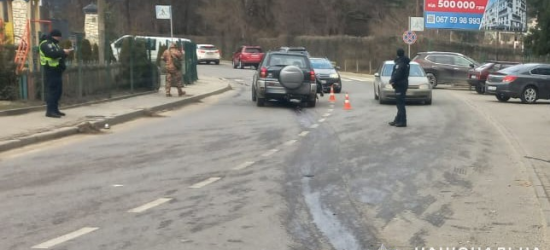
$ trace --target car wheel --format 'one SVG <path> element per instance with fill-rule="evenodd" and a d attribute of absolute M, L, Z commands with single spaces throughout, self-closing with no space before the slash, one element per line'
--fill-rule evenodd
<path fill-rule="evenodd" d="M 239 60 L 238 64 L 238 68 L 243 69 L 244 69 L 244 66 L 240 60 Z"/>
<path fill-rule="evenodd" d="M 220 63 L 219 59 L 218 61 L 215 61 L 216 66 L 217 65 L 221 64 Z"/>
<path fill-rule="evenodd" d="M 313 108 L 314 106 L 315 108 L 316 104 L 317 99 L 315 95 L 313 98 L 311 98 L 308 102 L 308 106 Z"/>
<path fill-rule="evenodd" d="M 265 104 L 265 98 L 262 98 L 256 97 L 256 105 L 259 107 L 263 107 Z"/>
<path fill-rule="evenodd" d="M 379 96 L 377 90 L 376 86 L 375 88 L 374 86 L 374 98 L 375 100 L 379 100 Z"/>
<path fill-rule="evenodd" d="M 259 66 L 258 64 L 257 64 L 253 66 L 255 70 L 257 70 Z"/>
<path fill-rule="evenodd" d="M 506 96 L 502 94 L 497 94 L 495 95 L 498 101 L 502 102 L 506 102 L 511 98 L 508 96 Z"/>
<path fill-rule="evenodd" d="M 537 89 L 533 86 L 527 86 L 523 91 L 520 98 L 521 98 L 522 103 L 532 104 L 535 103 L 538 97 L 538 93 Z"/>
<path fill-rule="evenodd" d="M 436 76 L 432 73 L 427 73 L 426 76 L 427 77 L 432 88 L 433 89 L 435 89 L 437 85 L 437 80 Z"/>
<path fill-rule="evenodd" d="M 475 89 L 478 94 L 484 94 L 485 92 L 485 84 L 483 83 L 479 83 L 479 84 L 475 86 Z"/>
<path fill-rule="evenodd" d="M 426 105 L 431 105 L 432 103 L 432 99 L 431 98 L 424 101 L 425 106 Z"/>
<path fill-rule="evenodd" d="M 386 104 L 387 102 L 388 101 L 384 100 L 380 95 L 379 98 L 379 104 Z"/>
<path fill-rule="evenodd" d="M 256 96 L 256 92 L 254 88 L 252 88 L 252 101 L 256 101 L 257 97 Z"/>
<path fill-rule="evenodd" d="M 237 65 L 233 59 L 232 61 L 232 65 L 235 70 L 237 67 Z"/>
<path fill-rule="evenodd" d="M 333 91 L 336 93 L 341 93 L 342 89 L 341 87 L 339 88 L 337 88 Z"/>
<path fill-rule="evenodd" d="M 304 81 L 304 75 L 303 71 L 299 67 L 293 66 L 287 66 L 282 69 L 281 70 L 279 76 L 279 81 L 281 85 L 288 89 L 293 90 L 297 89 L 301 87 Z"/>

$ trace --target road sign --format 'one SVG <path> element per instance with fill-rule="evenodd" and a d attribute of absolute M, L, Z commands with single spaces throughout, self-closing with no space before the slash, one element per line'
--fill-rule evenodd
<path fill-rule="evenodd" d="M 159 19 L 171 19 L 171 6 L 169 5 L 156 5 L 156 18 Z"/>
<path fill-rule="evenodd" d="M 422 17 L 410 17 L 410 25 L 409 29 L 412 31 L 424 31 L 424 18 Z"/>
<path fill-rule="evenodd" d="M 403 40 L 405 43 L 410 45 L 415 43 L 417 39 L 417 36 L 415 32 L 413 31 L 408 30 L 403 33 Z"/>

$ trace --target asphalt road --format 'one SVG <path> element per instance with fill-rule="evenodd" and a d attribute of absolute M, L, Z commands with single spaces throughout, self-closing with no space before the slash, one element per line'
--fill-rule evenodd
<path fill-rule="evenodd" d="M 352 110 L 343 110 L 344 94 L 338 94 L 336 104 L 328 103 L 328 96 L 322 97 L 316 108 L 301 108 L 295 104 L 273 103 L 259 109 L 250 99 L 250 83 L 253 71 L 232 69 L 227 65 L 201 65 L 198 73 L 222 77 L 232 82 L 234 90 L 190 106 L 111 128 L 102 133 L 78 136 L 30 147 L 0 155 L 0 249 L 130 249 L 134 250 L 209 249 L 332 249 L 343 250 L 378 249 L 382 243 L 388 248 L 409 249 L 416 247 L 542 247 L 544 238 L 540 208 L 525 170 L 517 164 L 521 157 L 487 117 L 465 104 L 468 95 L 451 90 L 434 90 L 433 105 L 408 105 L 408 128 L 398 128 L 387 126 L 397 111 L 393 105 L 380 105 L 373 99 L 372 84 L 368 78 L 345 79 L 343 92 L 349 92 Z"/>

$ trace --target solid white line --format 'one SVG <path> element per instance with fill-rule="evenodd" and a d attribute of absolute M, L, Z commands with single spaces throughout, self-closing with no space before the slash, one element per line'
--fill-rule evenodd
<path fill-rule="evenodd" d="M 324 118 L 322 119 L 320 119 L 319 122 L 322 123 L 326 121 L 326 119 Z"/>
<path fill-rule="evenodd" d="M 284 145 L 289 146 L 294 144 L 299 140 L 291 140 L 285 143 L 284 144 Z"/>
<path fill-rule="evenodd" d="M 314 124 L 310 126 L 311 129 L 315 129 L 315 128 L 319 127 L 319 124 Z"/>
<path fill-rule="evenodd" d="M 171 198 L 161 198 L 149 203 L 148 203 L 136 208 L 130 210 L 127 212 L 134 213 L 140 213 L 145 211 L 151 208 L 158 206 L 171 200 L 173 199 Z"/>
<path fill-rule="evenodd" d="M 309 131 L 304 131 L 300 133 L 299 136 L 304 137 L 308 135 L 309 133 Z"/>
<path fill-rule="evenodd" d="M 31 248 L 35 249 L 47 249 L 54 246 L 65 242 L 71 240 L 99 229 L 100 228 L 94 227 L 85 227 L 76 231 L 59 237 L 40 244 L 36 245 Z"/>
<path fill-rule="evenodd" d="M 253 165 L 256 162 L 250 161 L 246 161 L 248 162 L 245 162 L 232 169 L 233 170 L 238 171 L 236 170 L 241 170 Z"/>
<path fill-rule="evenodd" d="M 208 179 L 190 186 L 190 188 L 196 189 L 201 188 L 205 186 L 213 183 L 221 179 L 221 177 L 212 177 Z"/>
<path fill-rule="evenodd" d="M 268 157 L 279 151 L 278 149 L 273 149 L 268 151 L 265 153 L 261 155 L 264 157 Z"/>

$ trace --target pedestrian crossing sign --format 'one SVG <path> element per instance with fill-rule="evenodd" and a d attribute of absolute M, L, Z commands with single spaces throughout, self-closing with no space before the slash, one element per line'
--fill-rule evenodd
<path fill-rule="evenodd" d="M 156 18 L 159 19 L 171 19 L 171 5 L 156 5 Z"/>

